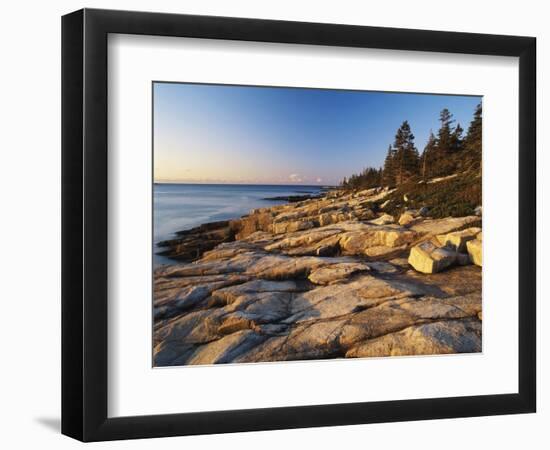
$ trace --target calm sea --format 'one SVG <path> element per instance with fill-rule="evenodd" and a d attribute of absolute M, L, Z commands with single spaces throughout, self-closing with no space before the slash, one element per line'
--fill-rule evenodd
<path fill-rule="evenodd" d="M 201 184 L 154 184 L 154 191 L 154 260 L 155 266 L 162 264 L 172 264 L 176 261 L 155 254 L 158 250 L 156 244 L 160 241 L 173 238 L 175 232 L 192 228 L 204 223 L 235 218 L 248 213 L 251 209 L 284 203 L 285 201 L 263 200 L 268 197 L 308 194 L 317 194 L 320 190 L 320 186 L 256 185 L 233 185 L 225 184 L 221 185 Z"/>

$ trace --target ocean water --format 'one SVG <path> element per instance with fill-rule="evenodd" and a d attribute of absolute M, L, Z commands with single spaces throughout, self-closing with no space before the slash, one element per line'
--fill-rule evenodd
<path fill-rule="evenodd" d="M 157 243 L 164 240 L 174 238 L 177 231 L 190 229 L 204 223 L 237 218 L 248 213 L 251 209 L 284 203 L 286 201 L 264 200 L 268 197 L 311 194 L 317 194 L 321 191 L 319 186 L 257 185 L 173 184 L 154 184 L 153 203 L 154 218 L 153 227 L 154 249 L 154 265 L 173 264 L 177 261 L 156 254 L 159 250 Z"/>

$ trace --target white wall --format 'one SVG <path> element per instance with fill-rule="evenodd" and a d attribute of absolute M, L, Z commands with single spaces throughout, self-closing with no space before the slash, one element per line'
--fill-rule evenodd
<path fill-rule="evenodd" d="M 425 1 L 361 2 L 343 1 L 276 1 L 266 2 L 239 0 L 168 1 L 114 0 L 109 2 L 90 0 L 84 3 L 72 1 L 40 2 L 4 2 L 0 22 L 1 68 L 0 127 L 2 131 L 0 173 L 3 213 L 0 223 L 2 240 L 0 297 L 3 305 L 0 332 L 2 347 L 2 369 L 0 373 L 1 434 L 0 442 L 4 448 L 22 448 L 34 445 L 53 448 L 73 448 L 80 444 L 59 434 L 60 398 L 60 54 L 60 15 L 82 7 L 149 10 L 186 13 L 282 19 L 536 36 L 538 40 L 538 68 L 539 230 L 550 225 L 547 210 L 542 210 L 542 197 L 548 198 L 549 181 L 543 179 L 543 167 L 550 168 L 548 153 L 544 154 L 543 105 L 550 106 L 547 73 L 550 69 L 550 30 L 547 25 L 548 12 L 542 1 L 486 2 L 464 0 L 457 2 Z M 348 445 L 394 448 L 452 449 L 475 448 L 547 448 L 549 443 L 550 399 L 549 389 L 539 382 L 539 414 L 528 415 L 403 423 L 166 439 L 100 444 L 96 447 L 135 448 L 175 448 L 183 445 L 210 448 L 293 448 L 303 444 L 325 449 Z M 549 308 L 540 300 L 550 291 L 547 277 L 539 283 L 539 380 L 549 376 L 549 358 L 546 348 L 550 328 L 540 329 L 549 319 Z M 539 232 L 539 255 L 548 249 L 549 239 Z M 539 276 L 550 268 L 539 258 Z"/>

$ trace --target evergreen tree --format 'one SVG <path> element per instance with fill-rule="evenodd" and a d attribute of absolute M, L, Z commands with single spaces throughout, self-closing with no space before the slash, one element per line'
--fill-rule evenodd
<path fill-rule="evenodd" d="M 387 154 L 385 159 L 384 166 L 382 170 L 382 184 L 387 186 L 391 186 L 395 185 L 396 173 L 396 153 L 395 148 L 394 150 L 391 145 L 388 148 Z"/>
<path fill-rule="evenodd" d="M 452 152 L 452 124 L 454 121 L 452 118 L 453 116 L 447 108 L 444 108 L 440 114 L 440 121 L 441 125 L 438 133 L 438 137 L 437 141 L 438 147 L 439 157 L 442 158 L 446 157 L 448 154 Z"/>
<path fill-rule="evenodd" d="M 382 169 L 378 169 L 371 167 L 367 167 L 359 174 L 354 174 L 349 177 L 349 179 L 344 178 L 342 182 L 342 186 L 349 189 L 366 189 L 380 186 L 381 184 Z"/>
<path fill-rule="evenodd" d="M 414 144 L 414 136 L 411 131 L 408 121 L 404 121 L 397 131 L 394 142 L 395 156 L 395 180 L 397 184 L 401 184 L 411 177 L 418 174 L 419 170 L 419 156 Z"/>
<path fill-rule="evenodd" d="M 452 156 L 455 149 L 459 142 L 457 138 L 461 139 L 462 128 L 458 125 L 458 134 L 456 134 L 452 127 L 453 120 L 453 116 L 447 108 L 445 108 L 441 111 L 439 120 L 441 124 L 437 134 L 436 149 L 434 157 L 431 165 L 430 176 L 444 176 L 453 173 L 456 165 Z"/>
<path fill-rule="evenodd" d="M 421 161 L 421 176 L 425 181 L 427 177 L 431 177 L 433 175 L 434 167 L 433 167 L 437 157 L 437 141 L 435 136 L 430 129 L 430 134 L 426 145 L 422 154 Z"/>
<path fill-rule="evenodd" d="M 468 164 L 467 168 L 474 169 L 481 169 L 482 149 L 482 106 L 480 102 L 476 107 L 473 120 L 470 124 L 466 137 L 464 140 L 464 147 L 465 153 L 464 158 Z"/>
<path fill-rule="evenodd" d="M 482 148 L 482 105 L 478 104 L 476 108 L 473 119 L 469 126 L 467 134 L 463 137 L 464 131 L 460 124 L 452 128 L 453 118 L 448 109 L 443 109 L 440 114 L 441 125 L 436 137 L 432 131 L 420 157 L 414 143 L 415 138 L 408 122 L 404 121 L 397 131 L 393 144 L 388 147 L 386 157 L 382 168 L 367 167 L 361 173 L 352 175 L 342 181 L 342 186 L 349 189 L 362 189 L 380 186 L 394 186 L 404 183 L 412 177 L 420 175 L 424 180 L 435 177 L 446 176 L 458 173 L 481 170 Z"/>
<path fill-rule="evenodd" d="M 460 152 L 463 148 L 463 131 L 464 131 L 460 124 L 458 123 L 453 132 L 451 136 L 451 148 L 450 146 L 451 153 L 455 153 Z"/>

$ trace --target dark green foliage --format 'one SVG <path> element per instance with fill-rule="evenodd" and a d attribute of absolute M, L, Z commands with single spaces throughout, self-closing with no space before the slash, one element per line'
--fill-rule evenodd
<path fill-rule="evenodd" d="M 441 125 L 437 137 L 439 158 L 443 158 L 452 152 L 453 135 L 452 124 L 455 121 L 451 118 L 453 117 L 449 110 L 445 108 L 441 111 L 440 116 L 440 121 Z"/>
<path fill-rule="evenodd" d="M 386 186 L 392 186 L 396 184 L 396 150 L 390 145 L 388 148 L 387 154 L 385 159 L 384 166 L 382 170 L 382 183 Z"/>
<path fill-rule="evenodd" d="M 426 179 L 474 170 L 479 170 L 481 166 L 481 140 L 482 108 L 480 103 L 476 108 L 473 120 L 468 130 L 466 137 L 463 136 L 464 131 L 459 123 L 453 128 L 452 116 L 448 110 L 444 109 L 441 113 L 440 118 L 441 126 L 436 137 L 432 135 L 429 140 L 421 157 L 422 165 L 422 177 Z"/>
<path fill-rule="evenodd" d="M 453 156 L 459 152 L 462 139 L 462 128 L 459 126 L 453 130 L 452 125 L 453 121 L 451 112 L 447 109 L 443 109 L 440 114 L 440 122 L 441 124 L 435 139 L 431 144 L 432 148 L 430 149 L 431 153 L 428 155 L 422 155 L 423 161 L 426 160 L 425 170 L 423 172 L 425 179 L 442 176 L 453 173 L 456 165 Z"/>
<path fill-rule="evenodd" d="M 453 155 L 459 152 L 463 149 L 463 131 L 464 131 L 460 124 L 457 124 L 451 136 L 451 139 L 450 154 Z"/>
<path fill-rule="evenodd" d="M 383 186 L 397 187 L 397 192 L 391 195 L 389 209 L 397 214 L 406 207 L 428 206 L 432 217 L 458 216 L 472 214 L 475 207 L 481 204 L 482 109 L 481 102 L 476 108 L 473 119 L 469 126 L 466 137 L 460 123 L 453 127 L 454 120 L 449 110 L 445 109 L 440 112 L 440 128 L 435 136 L 432 132 L 420 157 L 415 145 L 413 133 L 408 122 L 404 121 L 396 133 L 393 145 L 389 145 L 383 168 L 379 169 L 370 167 L 342 182 L 343 187 L 351 189 L 362 189 Z M 426 183 L 429 179 L 457 174 L 456 178 L 438 183 Z M 405 193 L 412 201 L 405 206 L 402 198 Z"/>
<path fill-rule="evenodd" d="M 481 170 L 482 152 L 482 106 L 481 102 L 476 108 L 473 119 L 469 126 L 467 135 L 464 141 L 464 152 L 462 164 L 460 166 L 460 170 Z"/>
<path fill-rule="evenodd" d="M 395 177 L 395 182 L 398 186 L 419 173 L 419 157 L 418 152 L 414 144 L 414 136 L 407 121 L 404 121 L 401 126 L 397 131 L 394 142 L 393 147 L 395 150 L 395 159 L 394 163 Z"/>
<path fill-rule="evenodd" d="M 341 186 L 351 189 L 366 189 L 380 186 L 382 183 L 382 170 L 369 167 L 359 174 L 354 174 L 349 177 L 349 179 L 344 178 Z"/>
<path fill-rule="evenodd" d="M 420 174 L 425 181 L 429 177 L 432 172 L 432 168 L 437 157 L 437 140 L 433 132 L 431 132 L 421 157 L 421 167 Z"/>

